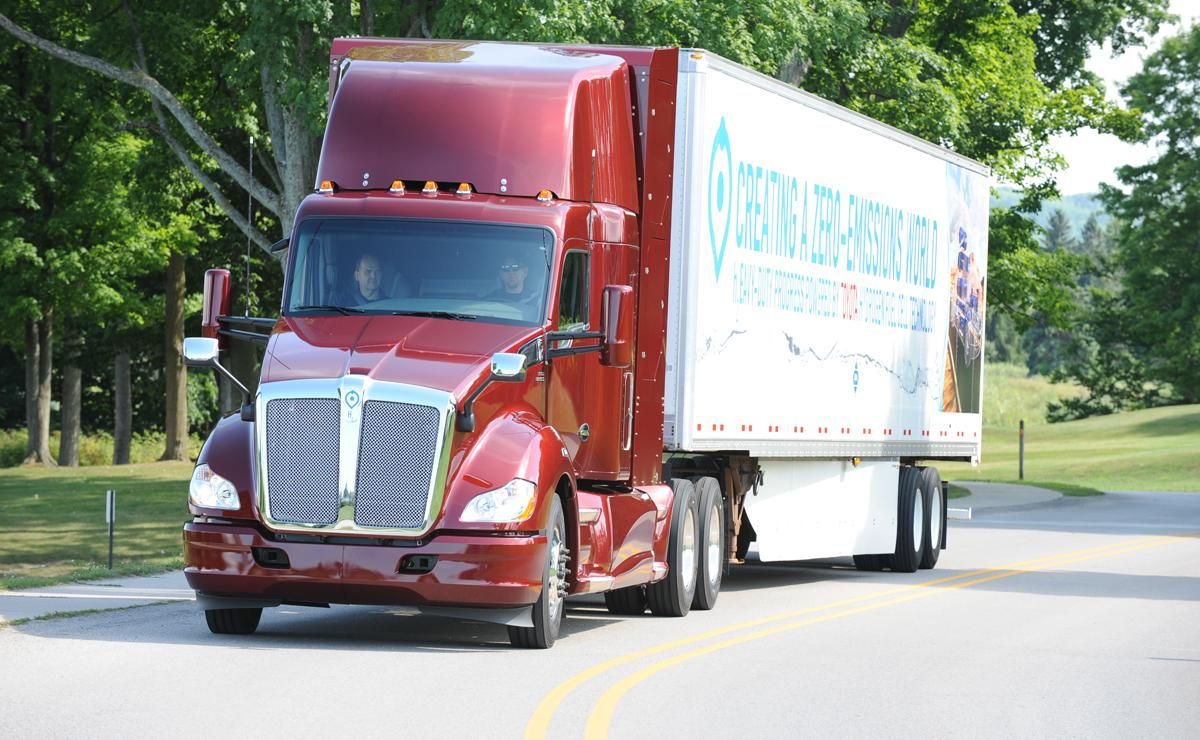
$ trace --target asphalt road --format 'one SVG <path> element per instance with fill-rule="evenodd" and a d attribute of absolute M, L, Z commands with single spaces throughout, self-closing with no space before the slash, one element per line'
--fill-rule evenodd
<path fill-rule="evenodd" d="M 611 617 L 595 599 L 572 602 L 561 641 L 550 652 L 510 649 L 503 628 L 400 613 L 384 608 L 281 609 L 266 613 L 257 636 L 211 636 L 193 604 L 176 603 L 36 622 L 0 629 L 0 737 L 295 736 L 642 738 L 687 737 L 1200 737 L 1200 494 L 1122 493 L 979 511 L 971 522 L 951 522 L 950 545 L 936 570 L 911 574 L 864 574 L 838 563 L 742 566 L 730 574 L 716 609 L 679 619 Z"/>

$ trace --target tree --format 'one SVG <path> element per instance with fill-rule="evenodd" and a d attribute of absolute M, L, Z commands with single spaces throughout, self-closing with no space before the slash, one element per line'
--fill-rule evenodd
<path fill-rule="evenodd" d="M 1118 177 L 1126 189 L 1104 186 L 1101 196 L 1111 213 L 1126 224 L 1117 234 L 1116 262 L 1121 270 L 1121 295 L 1131 317 L 1127 335 L 1147 344 L 1141 358 L 1148 364 L 1149 377 L 1171 385 L 1171 398 L 1186 403 L 1200 402 L 1200 142 L 1196 135 L 1200 113 L 1200 26 L 1193 27 L 1165 41 L 1160 49 L 1146 59 L 1143 70 L 1129 79 L 1122 91 L 1130 106 L 1141 111 L 1146 123 L 1146 137 L 1158 144 L 1158 156 L 1146 165 L 1120 167 Z"/>
<path fill-rule="evenodd" d="M 1090 259 L 1090 302 L 1080 326 L 1081 359 L 1066 366 L 1060 376 L 1073 379 L 1088 389 L 1087 397 L 1063 403 L 1053 410 L 1055 418 L 1070 418 L 1169 403 L 1195 403 L 1200 400 L 1200 142 L 1196 137 L 1196 121 L 1200 119 L 1200 91 L 1194 82 L 1200 78 L 1200 26 L 1195 26 L 1169 39 L 1145 61 L 1143 70 L 1128 80 L 1122 92 L 1131 107 L 1141 111 L 1145 121 L 1145 137 L 1158 144 L 1158 156 L 1146 165 L 1121 167 L 1117 172 L 1124 189 L 1103 185 L 1101 197 L 1116 221 L 1106 234 L 1095 224 L 1084 231 L 1084 249 Z"/>

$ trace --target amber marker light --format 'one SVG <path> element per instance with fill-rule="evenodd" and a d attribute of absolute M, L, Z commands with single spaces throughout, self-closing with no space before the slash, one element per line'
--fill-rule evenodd
<path fill-rule="evenodd" d="M 470 195 L 472 192 L 471 184 L 463 182 L 465 183 L 460 183 L 456 191 L 456 195 Z"/>
<path fill-rule="evenodd" d="M 437 185 L 435 181 L 426 181 L 422 190 L 422 193 L 428 195 L 436 195 L 438 191 Z"/>
<path fill-rule="evenodd" d="M 322 180 L 318 189 L 318 192 L 326 194 L 333 193 L 335 189 L 335 186 L 332 180 Z"/>
<path fill-rule="evenodd" d="M 405 194 L 405 186 L 403 180 L 394 180 L 389 188 L 390 193 L 402 195 Z"/>
<path fill-rule="evenodd" d="M 553 198 L 553 193 L 547 189 L 543 189 L 538 192 L 537 197 L 538 202 L 550 202 Z"/>

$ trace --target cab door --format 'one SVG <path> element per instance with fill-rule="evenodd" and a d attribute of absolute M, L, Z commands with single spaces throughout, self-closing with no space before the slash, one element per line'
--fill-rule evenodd
<path fill-rule="evenodd" d="M 577 477 L 592 480 L 620 480 L 629 478 L 632 410 L 633 368 L 614 368 L 601 366 L 599 333 L 603 328 L 602 288 L 609 284 L 631 284 L 636 278 L 636 248 L 621 244 L 593 243 L 590 248 L 583 240 L 569 240 L 561 262 L 552 314 L 553 340 L 548 342 L 549 376 L 547 399 L 547 418 L 562 437 L 573 460 Z"/>

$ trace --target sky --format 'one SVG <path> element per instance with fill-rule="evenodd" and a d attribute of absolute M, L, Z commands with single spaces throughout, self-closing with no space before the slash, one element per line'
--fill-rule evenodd
<path fill-rule="evenodd" d="M 1053 139 L 1054 147 L 1067 158 L 1068 168 L 1058 173 L 1059 190 L 1063 195 L 1098 192 L 1100 182 L 1117 183 L 1113 169 L 1124 164 L 1142 164 L 1150 160 L 1154 153 L 1153 146 L 1145 144 L 1135 145 L 1125 144 L 1112 135 L 1100 134 L 1091 129 L 1085 129 L 1072 136 L 1063 136 Z M 1179 24 L 1164 27 L 1148 46 L 1130 50 L 1114 59 L 1109 49 L 1096 49 L 1088 61 L 1087 67 L 1105 80 L 1109 98 L 1119 102 L 1119 86 L 1126 79 L 1140 70 L 1145 56 L 1158 47 L 1163 39 L 1194 23 L 1200 23 L 1200 0 L 1172 0 L 1170 4 L 1171 13 L 1181 18 Z"/>

